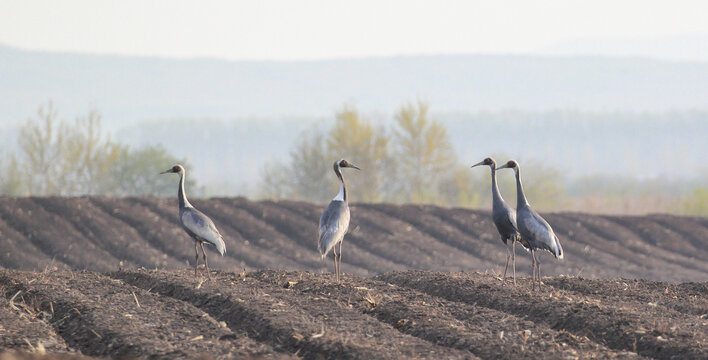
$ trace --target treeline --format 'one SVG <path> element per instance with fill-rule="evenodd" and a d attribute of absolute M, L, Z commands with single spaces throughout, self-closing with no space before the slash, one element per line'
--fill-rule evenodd
<path fill-rule="evenodd" d="M 184 159 L 178 159 L 159 146 L 145 146 L 135 149 L 121 143 L 111 140 L 109 135 L 104 134 L 101 127 L 101 114 L 97 111 L 93 110 L 71 122 L 60 119 L 57 111 L 51 102 L 39 107 L 36 117 L 28 119 L 21 130 L 18 139 L 18 150 L 4 154 L 0 168 L 2 172 L 0 179 L 0 194 L 16 196 L 39 195 L 86 195 L 137 196 L 146 195 L 167 196 L 176 194 L 176 179 L 165 176 L 158 176 L 158 172 L 178 163 L 188 165 Z M 188 178 L 189 185 L 194 193 L 198 190 L 195 183 Z"/>
<path fill-rule="evenodd" d="M 443 123 L 432 116 L 426 103 L 419 102 L 402 105 L 385 125 L 379 125 L 352 106 L 345 106 L 335 113 L 334 121 L 323 121 L 302 132 L 286 157 L 268 162 L 261 168 L 258 184 L 248 190 L 221 195 L 231 196 L 242 195 L 254 198 L 285 198 L 319 202 L 329 201 L 339 189 L 332 168 L 334 161 L 344 158 L 360 166 L 362 171 L 345 171 L 351 202 L 429 203 L 442 205 L 487 208 L 491 205 L 490 175 L 487 167 L 470 169 L 470 165 L 492 155 L 500 164 L 512 156 L 502 153 L 480 153 L 474 158 L 459 158 L 451 140 L 452 135 L 460 138 L 463 134 L 450 134 Z M 175 178 L 156 174 L 175 163 L 182 163 L 191 171 L 190 163 L 173 155 L 160 145 L 148 144 L 129 146 L 113 139 L 101 129 L 101 114 L 94 110 L 69 122 L 60 118 L 52 102 L 39 107 L 36 116 L 28 119 L 17 136 L 17 145 L 11 148 L 0 145 L 0 194 L 15 196 L 40 195 L 175 196 Z M 663 212 L 708 216 L 708 186 L 700 182 L 659 179 L 639 180 L 629 177 L 589 176 L 567 179 L 560 170 L 537 160 L 521 157 L 525 190 L 533 206 L 543 211 L 577 211 L 599 213 L 632 214 Z M 226 150 L 223 144 L 205 144 L 214 134 L 198 139 L 199 146 L 192 149 L 190 155 L 206 146 L 216 147 L 232 161 L 243 162 L 244 158 L 235 156 L 250 152 L 260 140 L 244 135 Z M 501 136 L 501 133 L 485 129 L 483 117 L 465 124 L 470 130 L 464 132 L 471 142 L 479 141 L 480 136 Z M 516 191 L 512 171 L 502 171 L 498 177 L 502 193 L 509 204 L 515 204 Z M 189 193 L 196 197 L 209 193 L 208 186 L 197 186 L 196 179 L 204 179 L 198 175 L 187 177 Z M 234 184 L 239 180 L 226 176 L 224 180 Z M 282 133 L 278 141 L 288 141 Z"/>
<path fill-rule="evenodd" d="M 360 166 L 362 171 L 345 171 L 351 202 L 427 203 L 450 206 L 477 207 L 489 207 L 491 203 L 490 173 L 487 167 L 470 169 L 471 164 L 491 155 L 499 164 L 509 159 L 509 154 L 480 154 L 476 159 L 459 159 L 445 127 L 441 122 L 431 117 L 427 103 L 405 104 L 396 112 L 391 127 L 376 125 L 352 106 L 346 106 L 335 114 L 334 123 L 327 128 L 315 125 L 301 133 L 287 158 L 270 161 L 261 170 L 259 198 L 285 198 L 321 202 L 329 200 L 338 192 L 337 180 L 331 167 L 334 162 L 342 157 Z M 597 213 L 638 214 L 649 212 L 662 212 L 692 215 L 708 215 L 708 187 L 688 183 L 676 183 L 664 180 L 646 181 L 608 176 L 588 176 L 568 180 L 560 170 L 533 159 L 517 158 L 522 166 L 526 195 L 536 208 L 545 211 L 577 211 Z M 516 202 L 515 180 L 511 171 L 502 172 L 497 176 L 503 197 L 512 205 Z M 474 141 L 480 132 L 470 131 L 470 141 Z"/>
<path fill-rule="evenodd" d="M 321 202 L 332 198 L 338 190 L 337 181 L 332 169 L 333 163 L 342 157 L 361 167 L 362 172 L 348 171 L 344 176 L 350 187 L 351 201 L 370 202 L 418 203 L 432 203 L 446 205 L 476 207 L 489 202 L 491 197 L 489 169 L 470 169 L 470 159 L 459 160 L 445 127 L 430 115 L 428 103 L 419 102 L 404 104 L 395 114 L 395 120 L 390 128 L 375 125 L 352 106 L 346 106 L 335 115 L 335 122 L 328 130 L 316 126 L 303 132 L 286 160 L 270 161 L 262 170 L 260 196 L 271 198 L 288 198 Z M 539 208 L 551 208 L 563 200 L 564 189 L 561 173 L 534 161 L 524 163 L 525 185 L 528 195 Z M 500 177 L 500 183 L 510 201 L 515 201 L 514 180 L 510 173 Z M 497 153 L 497 161 L 506 161 L 509 157 Z M 491 154 L 480 154 L 478 161 Z"/>

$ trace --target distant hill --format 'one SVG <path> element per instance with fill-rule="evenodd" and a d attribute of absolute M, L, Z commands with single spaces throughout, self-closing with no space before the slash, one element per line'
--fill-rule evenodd
<path fill-rule="evenodd" d="M 378 111 L 388 116 L 401 102 L 420 98 L 429 101 L 438 111 L 459 112 L 493 111 L 510 108 L 529 111 L 564 109 L 599 111 L 663 111 L 673 109 L 708 109 L 708 62 L 672 62 L 639 58 L 485 55 L 418 56 L 343 60 L 279 62 L 227 61 L 205 59 L 177 60 L 172 59 L 26 51 L 0 46 L 0 122 L 19 121 L 33 114 L 39 104 L 52 98 L 63 115 L 70 117 L 86 112 L 89 106 L 97 107 L 112 126 L 120 127 L 146 119 L 205 117 L 227 118 L 248 117 L 321 116 L 330 114 L 345 102 L 351 102 L 366 112 Z"/>

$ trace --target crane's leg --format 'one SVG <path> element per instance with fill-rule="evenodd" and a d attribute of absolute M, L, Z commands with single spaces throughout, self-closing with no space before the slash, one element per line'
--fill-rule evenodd
<path fill-rule="evenodd" d="M 205 267 L 207 272 L 208 278 L 211 279 L 209 267 L 208 266 L 207 257 L 206 253 L 204 249 L 203 242 L 200 242 L 200 246 L 202 251 L 204 263 L 205 263 Z"/>
<path fill-rule="evenodd" d="M 538 283 L 539 291 L 541 290 L 541 277 L 540 262 L 537 262 L 536 269 L 537 267 L 537 279 Z"/>
<path fill-rule="evenodd" d="M 339 246 L 338 263 L 338 270 L 341 274 L 341 268 L 342 252 L 342 248 L 343 240 L 339 242 Z"/>
<path fill-rule="evenodd" d="M 536 281 L 535 283 L 536 271 L 536 267 L 537 263 L 535 255 L 535 251 L 532 249 L 531 251 L 533 263 L 532 264 L 532 291 L 535 291 L 535 287 Z"/>
<path fill-rule="evenodd" d="M 333 255 L 334 269 L 336 276 L 337 281 L 339 281 L 338 265 L 337 261 L 336 244 L 332 249 Z"/>
<path fill-rule="evenodd" d="M 503 275 L 502 286 L 504 286 L 505 285 L 506 277 L 507 272 L 511 256 L 511 252 L 510 254 L 508 243 L 506 247 L 507 252 L 506 263 L 505 269 Z"/>
<path fill-rule="evenodd" d="M 196 241 L 195 242 L 195 277 L 197 277 L 198 261 L 199 257 L 198 252 L 198 245 Z"/>
<path fill-rule="evenodd" d="M 515 245 L 516 241 L 514 240 L 512 243 L 512 260 L 513 278 L 513 282 L 514 286 L 516 286 L 515 271 Z"/>

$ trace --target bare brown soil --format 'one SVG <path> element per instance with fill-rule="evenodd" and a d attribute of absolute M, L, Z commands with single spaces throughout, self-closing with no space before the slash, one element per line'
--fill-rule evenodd
<path fill-rule="evenodd" d="M 176 199 L 81 197 L 16 198 L 0 197 L 0 267 L 25 270 L 42 270 L 46 268 L 66 268 L 108 271 L 141 267 L 168 269 L 183 269 L 194 262 L 194 249 L 190 239 L 179 226 Z M 424 205 L 352 204 L 352 223 L 344 242 L 343 270 L 350 274 L 369 275 L 408 270 L 455 271 L 483 271 L 502 273 L 506 253 L 487 211 Z M 708 225 L 707 219 L 666 215 L 632 216 L 603 216 L 575 213 L 543 214 L 559 235 L 565 251 L 565 261 L 557 261 L 545 252 L 540 257 L 543 275 L 565 275 L 592 278 L 632 278 L 674 282 L 708 280 Z M 217 198 L 208 200 L 194 200 L 195 205 L 212 218 L 224 236 L 228 253 L 223 258 L 210 251 L 209 261 L 212 268 L 232 271 L 264 269 L 331 271 L 331 260 L 322 261 L 316 250 L 317 224 L 323 205 L 292 201 L 253 201 L 243 198 Z M 520 274 L 529 274 L 531 262 L 528 252 L 517 248 L 517 269 Z"/>
<path fill-rule="evenodd" d="M 571 359 L 607 358 L 704 359 L 708 357 L 708 227 L 707 219 L 662 215 L 624 217 L 565 213 L 543 214 L 559 235 L 565 251 L 565 261 L 557 261 L 545 252 L 540 257 L 544 277 L 541 291 L 531 292 L 529 278 L 530 263 L 528 253 L 517 248 L 518 286 L 500 286 L 506 252 L 486 211 L 413 205 L 353 204 L 351 229 L 344 242 L 342 283 L 333 281 L 331 259 L 322 260 L 316 250 L 317 221 L 324 206 L 292 201 L 251 201 L 240 197 L 193 201 L 195 205 L 212 218 L 224 236 L 228 253 L 222 257 L 208 249 L 213 279 L 193 276 L 194 245 L 178 224 L 176 200 L 151 198 L 0 198 L 0 359 L 158 358 L 163 359 L 297 358 L 332 359 L 424 358 L 433 359 Z"/>
<path fill-rule="evenodd" d="M 338 284 L 332 275 L 299 271 L 267 270 L 251 272 L 212 271 L 212 279 L 194 276 L 192 270 L 151 270 L 137 269 L 103 273 L 74 270 L 33 272 L 0 269 L 0 350 L 23 351 L 30 357 L 45 352 L 56 355 L 104 357 L 175 358 L 309 358 L 389 359 L 410 358 L 447 359 L 605 359 L 696 359 L 708 357 L 708 324 L 704 305 L 708 290 L 706 282 L 677 284 L 627 280 L 594 280 L 564 277 L 546 277 L 541 291 L 531 292 L 528 278 L 521 278 L 518 285 L 502 287 L 497 276 L 479 273 L 447 273 L 418 271 L 392 272 L 371 278 L 346 274 Z"/>

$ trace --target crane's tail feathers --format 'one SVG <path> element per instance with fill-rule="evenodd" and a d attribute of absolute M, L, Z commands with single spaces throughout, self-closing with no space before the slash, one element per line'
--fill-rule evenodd
<path fill-rule="evenodd" d="M 223 256 L 224 255 L 226 251 L 225 244 L 222 237 L 220 235 L 216 244 L 214 244 L 214 245 L 219 253 Z"/>
<path fill-rule="evenodd" d="M 326 249 L 319 245 L 318 244 L 318 249 L 321 255 L 321 258 L 323 261 L 326 257 L 329 251 L 329 249 Z"/>
<path fill-rule="evenodd" d="M 555 255 L 557 259 L 562 260 L 564 257 L 564 253 L 558 237 L 554 234 L 554 238 L 557 250 L 555 254 L 553 255 Z"/>
<path fill-rule="evenodd" d="M 522 248 L 528 252 L 530 252 L 530 246 L 528 243 L 528 242 L 523 241 L 523 240 L 519 234 L 517 234 L 514 239 L 522 245 Z"/>

